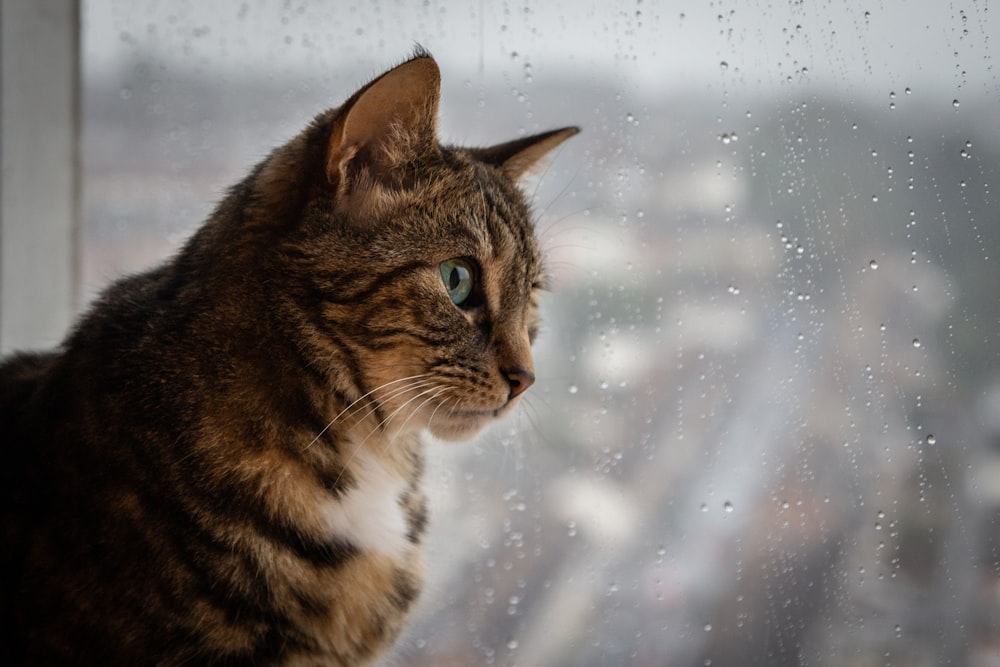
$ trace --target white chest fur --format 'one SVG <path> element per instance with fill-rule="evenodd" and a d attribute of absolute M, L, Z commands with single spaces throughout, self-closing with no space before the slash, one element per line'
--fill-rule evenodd
<path fill-rule="evenodd" d="M 407 538 L 408 527 L 404 509 L 399 500 L 408 487 L 408 481 L 390 469 L 362 447 L 353 456 L 349 465 L 356 485 L 339 498 L 326 501 L 321 508 L 321 512 L 332 535 L 354 544 L 364 550 L 376 552 L 396 560 L 402 558 L 413 546 Z"/>

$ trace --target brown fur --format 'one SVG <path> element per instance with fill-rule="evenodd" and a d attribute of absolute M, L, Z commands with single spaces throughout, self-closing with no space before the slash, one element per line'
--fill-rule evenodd
<path fill-rule="evenodd" d="M 342 106 L 320 115 L 304 132 L 269 156 L 235 187 L 183 249 L 163 266 L 112 285 L 55 353 L 17 355 L 0 366 L 0 431 L 4 440 L 1 659 L 2 664 L 98 664 L 353 665 L 368 662 L 395 637 L 419 592 L 422 573 L 420 547 L 427 514 L 420 488 L 423 430 L 448 438 L 465 438 L 513 407 L 533 376 L 529 344 L 538 325 L 534 293 L 544 285 L 542 266 L 527 207 L 514 181 L 576 129 L 569 128 L 486 149 L 442 147 L 435 136 L 439 75 L 433 59 L 421 53 L 358 91 Z M 467 302 L 452 303 L 438 265 L 455 257 L 473 262 L 475 287 Z"/>

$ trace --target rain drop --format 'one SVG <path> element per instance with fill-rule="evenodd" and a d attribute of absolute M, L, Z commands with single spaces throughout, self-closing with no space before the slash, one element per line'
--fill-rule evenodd
<path fill-rule="evenodd" d="M 725 502 L 724 503 L 723 508 L 725 512 L 730 513 L 733 511 L 734 507 L 732 503 L 728 501 L 727 501 Z"/>
<path fill-rule="evenodd" d="M 952 102 L 952 106 L 957 109 L 960 105 L 960 103 L 958 99 L 954 99 Z"/>
<path fill-rule="evenodd" d="M 869 263 L 869 267 L 873 270 L 877 270 L 879 266 L 877 261 L 875 259 L 871 259 Z"/>
<path fill-rule="evenodd" d="M 935 445 L 936 443 L 936 437 L 932 434 L 928 434 L 925 439 L 925 442 L 929 445 Z"/>
<path fill-rule="evenodd" d="M 912 342 L 913 347 L 915 348 L 919 348 L 921 347 L 921 343 L 918 338 L 914 338 Z"/>

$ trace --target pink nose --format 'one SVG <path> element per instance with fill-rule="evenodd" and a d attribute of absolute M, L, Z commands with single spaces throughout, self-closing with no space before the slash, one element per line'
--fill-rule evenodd
<path fill-rule="evenodd" d="M 510 387 L 509 399 L 511 400 L 518 396 L 530 387 L 535 382 L 535 376 L 531 371 L 524 369 L 503 370 L 503 373 L 507 379 Z"/>

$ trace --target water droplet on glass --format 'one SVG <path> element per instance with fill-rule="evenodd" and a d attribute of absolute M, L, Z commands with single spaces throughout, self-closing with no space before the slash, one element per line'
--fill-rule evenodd
<path fill-rule="evenodd" d="M 878 262 L 874 259 L 871 259 L 869 263 L 869 267 L 873 270 L 877 270 L 879 265 L 878 266 Z"/>
<path fill-rule="evenodd" d="M 724 503 L 723 508 L 725 512 L 730 513 L 733 511 L 734 507 L 732 503 L 728 501 L 727 501 L 725 502 Z"/>
<path fill-rule="evenodd" d="M 925 439 L 926 443 L 929 445 L 935 445 L 936 443 L 936 437 L 932 434 L 928 434 Z"/>
<path fill-rule="evenodd" d="M 727 70 L 729 66 L 727 62 L 725 61 L 721 61 L 720 64 L 720 68 L 723 72 Z"/>
<path fill-rule="evenodd" d="M 575 394 L 578 393 L 578 387 L 575 385 L 570 385 L 568 388 L 568 392 L 571 394 Z"/>
<path fill-rule="evenodd" d="M 960 105 L 960 103 L 958 99 L 954 99 L 952 102 L 952 106 L 957 109 Z"/>
<path fill-rule="evenodd" d="M 706 623 L 704 626 L 704 630 L 709 633 L 712 629 L 712 625 L 710 623 Z"/>
<path fill-rule="evenodd" d="M 921 347 L 921 343 L 918 338 L 914 338 L 912 342 L 913 347 L 915 348 L 919 348 Z"/>

